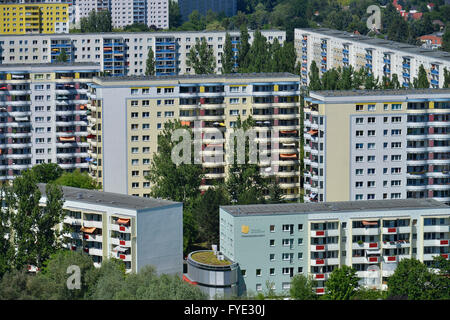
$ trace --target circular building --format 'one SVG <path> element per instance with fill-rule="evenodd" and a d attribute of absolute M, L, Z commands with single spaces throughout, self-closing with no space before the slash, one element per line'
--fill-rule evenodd
<path fill-rule="evenodd" d="M 205 250 L 191 252 L 187 259 L 187 274 L 183 274 L 183 280 L 197 286 L 212 299 L 215 297 L 229 297 L 238 295 L 238 264 L 226 259 L 219 251 Z"/>

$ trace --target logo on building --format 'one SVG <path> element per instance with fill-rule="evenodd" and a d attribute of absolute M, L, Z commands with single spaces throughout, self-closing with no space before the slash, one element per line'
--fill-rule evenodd
<path fill-rule="evenodd" d="M 245 234 L 248 234 L 249 230 L 249 226 L 243 225 L 241 227 L 241 232 Z"/>
<path fill-rule="evenodd" d="M 372 5 L 368 7 L 366 12 L 370 14 L 372 14 L 368 17 L 367 22 L 367 27 L 369 30 L 378 29 L 376 30 L 381 30 L 381 12 L 380 7 L 379 7 L 375 5 Z"/>

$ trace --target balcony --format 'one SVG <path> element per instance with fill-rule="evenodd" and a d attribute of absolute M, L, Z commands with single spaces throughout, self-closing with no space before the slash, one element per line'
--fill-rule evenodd
<path fill-rule="evenodd" d="M 427 225 L 429 226 L 424 226 L 423 229 L 424 231 L 422 232 L 444 232 L 442 233 L 450 232 L 450 226 L 448 225 Z"/>
<path fill-rule="evenodd" d="M 102 235 L 96 234 L 89 234 L 85 233 L 83 236 L 83 240 L 88 241 L 102 242 L 103 239 Z"/>
<path fill-rule="evenodd" d="M 98 228 L 102 228 L 103 226 L 102 221 L 85 220 L 83 222 L 83 226 L 87 228 L 91 228 L 93 227 Z"/>
<path fill-rule="evenodd" d="M 325 237 L 338 236 L 339 234 L 339 230 L 337 229 L 331 229 L 329 230 L 315 230 L 311 231 L 311 237 Z"/>
<path fill-rule="evenodd" d="M 433 239 L 431 240 L 424 240 L 423 242 L 423 246 L 428 247 L 437 247 L 439 246 L 448 247 L 449 243 L 449 240 L 447 239 Z"/>
<path fill-rule="evenodd" d="M 380 228 L 353 228 L 352 230 L 352 234 L 355 235 L 366 235 L 370 236 L 371 235 L 379 235 L 380 233 Z"/>
<path fill-rule="evenodd" d="M 117 231 L 127 233 L 131 233 L 131 227 L 117 224 L 110 224 L 110 229 L 114 231 Z"/>

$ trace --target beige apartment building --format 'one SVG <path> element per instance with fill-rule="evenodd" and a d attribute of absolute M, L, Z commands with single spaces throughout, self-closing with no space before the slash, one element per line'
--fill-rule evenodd
<path fill-rule="evenodd" d="M 239 116 L 244 120 L 250 116 L 255 120 L 255 141 L 260 144 L 265 143 L 267 148 L 265 155 L 270 156 L 269 160 L 260 162 L 262 175 L 270 179 L 278 179 L 286 200 L 298 200 L 300 186 L 298 170 L 299 138 L 299 85 L 297 76 L 287 73 L 265 73 L 259 74 L 197 75 L 151 77 L 96 77 L 90 87 L 88 107 L 90 111 L 88 130 L 90 173 L 106 191 L 145 197 L 150 197 L 150 182 L 144 177 L 148 175 L 153 152 L 157 151 L 157 137 L 162 131 L 165 122 L 178 119 L 182 124 L 200 131 L 202 147 L 200 152 L 202 156 L 223 155 L 226 150 L 227 137 L 231 134 Z M 202 184 L 202 190 L 206 189 L 216 181 L 224 181 L 228 166 L 225 160 L 220 161 L 203 158 L 202 163 L 205 175 Z"/>

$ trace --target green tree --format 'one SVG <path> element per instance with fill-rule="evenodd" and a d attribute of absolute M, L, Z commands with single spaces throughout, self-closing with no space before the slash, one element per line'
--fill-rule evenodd
<path fill-rule="evenodd" d="M 217 244 L 219 241 L 219 207 L 223 205 L 228 205 L 230 202 L 227 192 L 223 186 L 219 186 L 215 187 L 212 187 L 205 191 L 205 193 L 197 198 L 193 206 L 193 210 L 196 214 L 195 216 L 199 230 L 201 239 L 209 244 Z"/>
<path fill-rule="evenodd" d="M 14 269 L 10 271 L 5 273 L 3 277 L 0 281 L 0 300 L 32 300 L 37 299 L 38 292 L 34 291 L 35 286 L 33 286 L 33 277 L 24 269 L 16 270 Z"/>
<path fill-rule="evenodd" d="M 430 82 L 428 81 L 428 77 L 423 65 L 421 64 L 419 67 L 418 77 L 416 78 L 414 78 L 413 83 L 414 88 L 429 88 L 430 86 Z"/>
<path fill-rule="evenodd" d="M 270 57 L 270 67 L 269 71 L 272 72 L 281 72 L 282 68 L 283 56 L 282 48 L 277 38 L 275 38 L 273 42 L 269 47 Z"/>
<path fill-rule="evenodd" d="M 180 11 L 179 6 L 177 2 L 173 0 L 169 0 L 169 28 L 171 29 L 178 28 L 182 23 L 182 17 Z"/>
<path fill-rule="evenodd" d="M 270 58 L 269 44 L 266 39 L 258 29 L 254 33 L 253 40 L 252 44 L 249 50 L 248 55 L 250 57 L 247 72 L 253 73 L 270 72 Z"/>
<path fill-rule="evenodd" d="M 2 184 L 0 191 L 0 203 L 5 204 L 0 207 L 0 271 L 0 280 L 5 273 L 11 270 L 11 261 L 13 261 L 14 253 L 14 248 L 10 240 L 10 235 L 12 230 L 10 226 L 11 218 L 14 213 L 12 207 L 13 203 L 12 199 L 13 197 L 12 188 L 6 184 Z"/>
<path fill-rule="evenodd" d="M 310 90 L 320 90 L 322 89 L 322 85 L 319 73 L 319 70 L 315 61 L 312 61 L 310 66 L 310 70 L 308 75 L 309 79 L 309 86 L 308 86 Z"/>
<path fill-rule="evenodd" d="M 88 16 L 80 19 L 80 29 L 82 33 L 86 33 L 111 32 L 112 30 L 112 20 L 111 13 L 107 10 L 102 10 L 98 12 L 92 10 Z"/>
<path fill-rule="evenodd" d="M 36 276 L 36 281 L 42 289 L 39 293 L 38 298 L 44 300 L 74 300 L 87 299 L 97 280 L 98 275 L 98 271 L 94 266 L 93 261 L 91 256 L 75 251 L 61 249 L 54 253 L 46 260 L 42 269 Z M 68 289 L 67 282 L 71 274 L 67 273 L 69 266 L 76 266 L 80 268 L 80 289 Z"/>
<path fill-rule="evenodd" d="M 315 281 L 311 277 L 307 277 L 301 274 L 298 274 L 293 277 L 291 281 L 290 292 L 290 298 L 297 300 L 316 300 L 318 296 L 316 294 L 314 289 L 316 285 Z"/>
<path fill-rule="evenodd" d="M 349 90 L 354 88 L 354 84 L 353 77 L 354 70 L 352 66 L 348 66 L 350 67 L 344 67 L 340 73 L 340 81 L 338 82 L 338 86 L 340 90 Z"/>
<path fill-rule="evenodd" d="M 274 181 L 268 185 L 268 196 L 267 203 L 283 203 L 284 201 L 283 197 L 284 195 L 283 191 L 280 187 L 279 180 L 276 178 L 272 180 Z"/>
<path fill-rule="evenodd" d="M 63 169 L 57 164 L 53 163 L 41 163 L 43 164 L 39 164 L 32 167 L 31 170 L 36 177 L 37 182 L 42 183 L 46 183 L 54 181 L 60 177 L 63 173 Z"/>
<path fill-rule="evenodd" d="M 450 86 L 450 71 L 447 70 L 447 68 L 444 68 L 444 81 L 443 88 L 449 88 Z"/>
<path fill-rule="evenodd" d="M 348 266 L 344 265 L 341 267 L 333 270 L 329 278 L 325 283 L 325 293 L 324 298 L 328 300 L 351 300 L 355 294 L 358 287 L 358 279 L 356 275 L 356 270 Z"/>
<path fill-rule="evenodd" d="M 123 265 L 123 262 L 112 259 L 110 259 L 103 262 L 99 270 L 98 271 L 97 280 L 94 287 L 92 287 L 90 294 L 91 299 L 98 300 L 108 300 L 117 299 L 117 295 L 121 293 L 123 298 L 125 299 L 123 291 L 124 289 L 126 277 L 125 274 L 125 269 Z"/>
<path fill-rule="evenodd" d="M 216 62 L 213 49 L 209 47 L 205 38 L 206 37 L 202 37 L 201 40 L 197 40 L 193 48 L 192 47 L 187 55 L 187 59 L 186 62 L 189 67 L 193 67 L 196 74 L 212 74 L 215 72 Z"/>
<path fill-rule="evenodd" d="M 386 293 L 383 291 L 361 287 L 358 289 L 353 297 L 353 300 L 384 300 L 386 297 Z"/>
<path fill-rule="evenodd" d="M 147 58 L 146 63 L 146 70 L 145 75 L 147 76 L 151 76 L 155 75 L 155 59 L 153 49 L 150 47 L 149 49 Z"/>
<path fill-rule="evenodd" d="M 234 65 L 235 63 L 235 59 L 233 50 L 232 45 L 231 38 L 228 32 L 226 34 L 224 47 L 224 51 L 222 57 L 222 72 L 223 74 L 227 74 L 231 73 L 235 71 Z"/>
<path fill-rule="evenodd" d="M 60 54 L 57 56 L 56 61 L 59 62 L 66 62 L 69 58 L 69 56 L 67 54 L 65 49 L 63 48 L 62 47 Z"/>
<path fill-rule="evenodd" d="M 71 172 L 66 172 L 61 175 L 55 182 L 63 186 L 67 186 L 72 187 L 86 189 L 97 189 L 99 188 L 95 181 L 91 178 L 87 172 L 81 172 L 78 169 Z"/>
<path fill-rule="evenodd" d="M 425 300 L 438 298 L 440 290 L 436 290 L 436 276 L 429 271 L 426 265 L 416 259 L 412 258 L 413 259 L 402 259 L 398 264 L 393 275 L 388 278 L 388 297 L 406 297 L 410 300 Z"/>
<path fill-rule="evenodd" d="M 442 37 L 442 50 L 449 52 L 450 52 L 450 23 L 448 23 L 445 29 L 445 31 Z"/>
<path fill-rule="evenodd" d="M 249 59 L 248 54 L 250 49 L 249 38 L 249 34 L 246 25 L 242 25 L 240 31 L 240 42 L 238 48 L 238 71 L 239 73 L 243 73 L 247 72 L 248 65 L 249 63 Z"/>
<path fill-rule="evenodd" d="M 136 22 L 132 24 L 125 26 L 123 29 L 124 32 L 147 32 L 151 31 L 149 27 L 144 23 L 140 23 Z"/>

